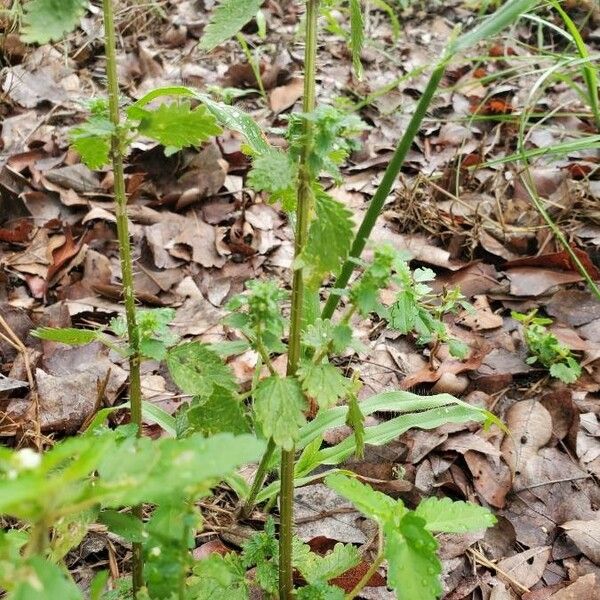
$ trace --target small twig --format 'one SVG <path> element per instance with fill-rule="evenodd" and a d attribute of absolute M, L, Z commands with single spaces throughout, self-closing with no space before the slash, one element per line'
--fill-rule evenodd
<path fill-rule="evenodd" d="M 493 562 L 488 559 L 481 553 L 475 549 L 469 548 L 468 553 L 472 555 L 476 562 L 494 570 L 499 575 L 516 588 L 523 593 L 529 593 L 530 589 L 524 586 L 507 573 L 500 568 Z"/>
<path fill-rule="evenodd" d="M 0 325 L 4 330 L 6 334 L 0 333 L 0 338 L 4 340 L 22 355 L 34 409 L 34 419 L 35 441 L 36 448 L 41 451 L 41 432 L 40 409 L 39 397 L 37 391 L 27 348 L 14 332 L 4 318 L 0 316 Z"/>

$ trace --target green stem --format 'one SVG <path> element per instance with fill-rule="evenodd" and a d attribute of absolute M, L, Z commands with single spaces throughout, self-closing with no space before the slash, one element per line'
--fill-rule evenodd
<path fill-rule="evenodd" d="M 365 247 L 367 241 L 390 193 L 423 119 L 445 72 L 447 60 L 443 59 L 435 68 L 413 114 L 405 132 L 398 145 L 390 162 L 387 167 L 382 180 L 372 199 L 354 240 L 348 257 L 333 287 L 342 291 L 347 285 L 356 265 L 356 259 L 360 257 Z M 322 319 L 331 319 L 340 300 L 341 292 L 337 291 L 330 293 L 321 315 Z"/>
<path fill-rule="evenodd" d="M 253 510 L 256 500 L 256 498 L 262 487 L 269 469 L 269 465 L 276 447 L 276 445 L 272 438 L 270 438 L 267 447 L 256 472 L 249 495 L 241 511 L 242 518 L 248 518 Z"/>
<path fill-rule="evenodd" d="M 43 556 L 48 545 L 48 528 L 46 519 L 42 518 L 41 520 L 33 524 L 30 532 L 29 541 L 24 551 L 24 556 L 28 558 L 36 555 Z"/>
<path fill-rule="evenodd" d="M 268 100 L 262 79 L 259 62 L 253 55 L 245 38 L 242 33 L 237 33 L 236 38 L 252 70 L 259 87 L 259 90 L 263 99 Z"/>
<path fill-rule="evenodd" d="M 280 516 L 279 565 L 279 600 L 291 600 L 293 592 L 292 545 L 293 533 L 293 504 L 295 448 L 282 451 L 281 469 Z M 299 256 L 305 247 L 308 231 L 310 205 L 312 200 L 312 186 L 311 175 L 308 166 L 313 140 L 313 126 L 309 120 L 305 120 L 304 144 L 299 166 L 297 216 L 295 239 L 295 257 Z M 319 0 L 307 0 L 303 110 L 305 114 L 314 111 L 316 103 L 316 65 Z M 293 273 L 287 376 L 295 376 L 298 367 L 301 351 L 301 332 L 304 291 L 303 268 L 296 268 Z"/>
<path fill-rule="evenodd" d="M 128 227 L 127 202 L 123 165 L 124 145 L 120 123 L 119 93 L 116 52 L 116 40 L 113 5 L 111 0 L 103 0 L 103 9 L 105 37 L 106 68 L 110 119 L 114 128 L 111 143 L 111 150 L 114 179 L 114 189 L 117 229 L 122 276 L 123 291 L 130 352 L 129 365 L 130 369 L 129 386 L 131 421 L 138 426 L 138 436 L 141 436 L 142 415 L 140 367 L 139 334 L 137 326 L 132 259 Z M 134 597 L 143 585 L 143 565 L 141 544 L 133 544 L 133 587 Z M 133 508 L 134 515 L 142 519 L 142 506 Z"/>
<path fill-rule="evenodd" d="M 380 530 L 379 535 L 378 554 L 369 569 L 353 589 L 352 591 L 345 596 L 345 600 L 353 600 L 368 584 L 373 576 L 379 568 L 384 560 L 383 545 L 383 536 Z"/>

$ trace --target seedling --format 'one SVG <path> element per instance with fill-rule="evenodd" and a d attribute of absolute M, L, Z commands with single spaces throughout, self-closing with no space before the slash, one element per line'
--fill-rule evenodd
<path fill-rule="evenodd" d="M 512 317 L 522 323 L 524 328 L 524 336 L 527 347 L 531 355 L 527 360 L 528 364 L 539 363 L 550 371 L 550 375 L 566 383 L 574 383 L 581 375 L 581 366 L 568 347 L 560 342 L 554 334 L 549 331 L 546 326 L 553 323 L 552 319 L 538 316 L 536 309 L 527 314 L 512 311 Z"/>

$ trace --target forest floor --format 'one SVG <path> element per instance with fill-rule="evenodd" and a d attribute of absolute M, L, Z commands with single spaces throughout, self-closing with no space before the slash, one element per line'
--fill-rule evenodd
<path fill-rule="evenodd" d="M 411 252 L 413 263 L 436 271 L 435 289 L 459 287 L 476 309 L 447 318 L 453 335 L 469 344 L 472 353 L 464 362 L 439 354 L 433 357 L 410 336 L 401 336 L 376 320 L 356 320 L 354 327 L 371 354 L 349 354 L 343 360 L 360 371 L 365 395 L 389 389 L 407 389 L 425 394 L 446 391 L 491 410 L 506 422 L 513 436 L 467 424 L 450 424 L 431 431 L 412 430 L 384 448 L 368 448 L 365 457 L 345 464 L 381 490 L 412 502 L 427 494 L 441 493 L 493 507 L 499 524 L 484 534 L 450 536 L 441 543 L 446 599 L 600 599 L 600 301 L 593 296 L 533 206 L 524 178 L 523 163 L 505 159 L 517 151 L 522 115 L 534 112 L 525 129 L 527 149 L 538 150 L 526 174 L 594 279 L 600 279 L 600 151 L 567 145 L 597 133 L 588 109 L 566 78 L 549 78 L 535 95 L 536 83 L 567 51 L 563 37 L 536 21 L 523 19 L 516 28 L 452 63 L 372 238 Z M 86 101 L 106 93 L 100 10 L 93 7 L 78 30 L 63 43 L 28 48 L 8 28 L 0 38 L 0 315 L 24 344 L 22 352 L 0 339 L 0 437 L 8 445 L 30 444 L 28 364 L 40 398 L 40 421 L 45 443 L 78 431 L 101 406 L 123 401 L 127 363 L 98 343 L 73 349 L 36 339 L 28 333 L 35 326 L 103 325 L 123 311 L 110 171 L 92 172 L 68 146 L 67 130 L 84 118 Z M 138 299 L 144 307 L 173 307 L 176 315 L 172 325 L 182 336 L 210 341 L 227 340 L 224 304 L 252 278 L 277 278 L 288 284 L 293 250 L 292 232 L 284 213 L 244 187 L 249 164 L 237 135 L 225 134 L 212 143 L 165 158 L 162 146 L 137 142 L 126 169 Z M 258 51 L 266 97 L 259 95 L 255 77 L 237 42 L 228 42 L 206 56 L 197 46 L 214 0 L 161 0 L 119 3 L 119 66 L 123 95 L 134 100 L 156 86 L 187 84 L 233 100 L 268 130 L 271 143 L 282 145 L 287 113 L 301 110 L 303 43 L 297 29 L 304 10 L 291 3 L 284 9 L 274 0 L 265 3 L 266 40 L 249 27 L 244 36 Z M 430 66 L 438 59 L 456 24 L 467 25 L 477 19 L 477 10 L 458 0 L 398 11 L 401 30 L 398 36 L 385 12 L 370 11 L 362 81 L 354 78 L 346 41 L 334 31 L 322 29 L 318 65 L 318 99 L 359 115 L 367 125 L 360 146 L 343 169 L 343 184 L 329 191 L 361 217 L 424 87 Z M 317 545 L 331 540 L 366 545 L 373 533 L 366 522 L 319 482 L 297 490 L 297 535 Z M 510 312 L 537 309 L 555 320 L 550 330 L 580 358 L 584 374 L 571 386 L 551 378 L 545 369 L 528 363 L 522 328 Z M 69 564 L 82 581 L 101 564 L 118 574 L 128 550 L 99 531 L 90 533 Z M 235 526 L 224 493 L 209 505 L 197 555 L 223 543 L 232 548 L 252 523 Z M 144 362 L 143 397 L 173 414 L 182 402 L 163 365 Z M 257 356 L 247 352 L 229 363 L 241 382 L 250 381 Z M 591 18 L 581 30 L 592 52 L 600 52 L 600 21 Z M 364 599 L 392 598 L 383 584 L 365 589 Z M 349 432 L 336 429 L 325 440 L 331 444 Z M 160 426 L 148 423 L 146 435 L 160 436 Z M 566 143 L 565 151 L 546 153 L 546 149 Z"/>

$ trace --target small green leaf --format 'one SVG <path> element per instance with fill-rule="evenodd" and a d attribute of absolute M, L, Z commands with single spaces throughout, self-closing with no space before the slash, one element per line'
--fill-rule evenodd
<path fill-rule="evenodd" d="M 220 0 L 219 5 L 215 10 L 208 25 L 206 27 L 200 45 L 201 48 L 208 51 L 234 36 L 256 15 L 264 0 Z"/>
<path fill-rule="evenodd" d="M 111 532 L 129 541 L 141 543 L 143 540 L 144 524 L 137 518 L 130 514 L 119 512 L 115 510 L 105 510 L 100 513 L 98 517 L 98 521 L 106 525 Z"/>
<path fill-rule="evenodd" d="M 101 332 L 94 330 L 88 330 L 72 328 L 58 328 L 42 327 L 36 329 L 31 332 L 33 336 L 43 340 L 57 342 L 69 345 L 75 346 L 88 344 L 96 340 L 101 336 Z"/>
<path fill-rule="evenodd" d="M 306 276 L 315 286 L 319 284 L 324 275 L 330 274 L 337 275 L 343 263 L 347 258 L 353 238 L 354 223 L 352 217 L 352 212 L 341 203 L 326 193 L 319 187 L 315 192 L 315 216 L 310 225 L 307 244 L 301 258 L 302 263 L 308 272 Z"/>
<path fill-rule="evenodd" d="M 179 103 L 162 104 L 155 110 L 151 111 L 134 106 L 130 107 L 129 114 L 130 118 L 141 121 L 137 129 L 140 133 L 156 140 L 168 149 L 178 150 L 186 147 L 197 146 L 211 137 L 217 135 L 222 131 L 213 115 L 202 105 L 191 110 L 189 101 L 183 101 Z"/>
<path fill-rule="evenodd" d="M 293 210 L 296 197 L 294 186 L 296 179 L 296 167 L 291 161 L 288 155 L 279 150 L 273 149 L 268 152 L 258 156 L 253 160 L 252 169 L 248 175 L 247 184 L 256 191 L 264 191 L 269 193 L 271 202 L 281 202 L 285 211 Z"/>
<path fill-rule="evenodd" d="M 298 372 L 298 376 L 307 395 L 315 398 L 318 404 L 322 408 L 329 408 L 337 403 L 346 396 L 351 388 L 351 381 L 343 376 L 337 367 L 329 363 L 325 363 L 315 364 L 309 361 L 304 361 L 301 365 Z"/>
<path fill-rule="evenodd" d="M 361 59 L 361 54 L 364 43 L 364 22 L 361 5 L 361 0 L 350 0 L 351 41 L 350 43 L 351 47 L 353 67 L 357 77 L 361 78 L 363 69 Z"/>
<path fill-rule="evenodd" d="M 486 508 L 473 504 L 461 501 L 453 501 L 449 498 L 440 498 L 431 497 L 421 501 L 414 513 L 425 521 L 425 528 L 430 532 L 461 533 L 485 529 L 493 526 L 496 522 L 495 516 Z"/>
<path fill-rule="evenodd" d="M 301 561 L 295 561 L 295 566 L 300 572 L 306 581 L 311 584 L 316 584 L 319 582 L 326 582 L 339 576 L 358 564 L 360 561 L 360 553 L 356 547 L 350 544 L 337 543 L 334 547 L 333 550 L 324 556 L 320 556 L 312 552 L 307 553 L 303 556 Z"/>
<path fill-rule="evenodd" d="M 374 490 L 369 486 L 361 483 L 356 479 L 337 473 L 327 476 L 325 480 L 326 485 L 351 502 L 364 515 L 381 523 L 385 522 L 389 516 L 390 512 L 397 508 L 399 505 L 395 500 L 385 494 Z"/>
<path fill-rule="evenodd" d="M 23 25 L 21 36 L 24 42 L 42 44 L 62 39 L 64 35 L 72 31 L 78 24 L 88 4 L 88 0 L 30 0 L 24 5 Z"/>
<path fill-rule="evenodd" d="M 299 428 L 306 422 L 303 412 L 306 408 L 306 402 L 299 383 L 295 378 L 289 377 L 284 378 L 274 375 L 261 381 L 254 392 L 254 405 L 256 416 L 261 424 L 265 437 L 272 437 L 276 444 L 280 446 L 285 450 L 290 450 L 298 438 Z"/>
<path fill-rule="evenodd" d="M 237 386 L 233 374 L 228 366 L 224 364 L 220 356 L 207 345 L 200 342 L 189 342 L 170 349 L 167 355 L 167 364 L 171 375 L 174 381 L 184 393 L 205 398 L 211 395 L 216 385 L 235 393 Z"/>
<path fill-rule="evenodd" d="M 245 577 L 245 570 L 239 558 L 232 553 L 224 556 L 214 553 L 205 558 L 196 562 L 193 568 L 193 575 L 188 579 L 187 586 L 190 598 L 217 600 L 230 600 L 247 598 L 249 593 L 248 586 Z"/>
<path fill-rule="evenodd" d="M 245 416 L 242 402 L 230 391 L 215 384 L 212 395 L 207 399 L 196 399 L 186 411 L 188 432 L 199 432 L 207 436 L 222 432 L 229 432 L 235 434 L 249 433 L 249 426 Z"/>
<path fill-rule="evenodd" d="M 469 345 L 462 341 L 455 338 L 449 338 L 447 343 L 450 354 L 455 358 L 464 359 L 468 356 L 469 352 Z"/>
<path fill-rule="evenodd" d="M 566 364 L 561 362 L 562 363 L 555 363 L 550 366 L 550 373 L 553 377 L 557 378 L 565 383 L 575 383 L 581 374 L 581 370 L 580 366 L 576 363 L 572 367 Z"/>
<path fill-rule="evenodd" d="M 92 114 L 86 121 L 69 131 L 69 135 L 73 148 L 77 151 L 80 156 L 82 161 L 91 169 L 97 170 L 108 164 L 111 147 L 111 137 L 114 131 L 114 127 L 108 117 L 108 107 L 101 103 L 97 103 L 101 110 L 96 114 Z"/>
<path fill-rule="evenodd" d="M 399 526 L 392 519 L 384 525 L 385 548 L 384 553 L 388 563 L 388 583 L 396 592 L 401 600 L 435 600 L 441 595 L 443 590 L 440 582 L 441 564 L 436 554 L 438 545 L 434 537 L 425 528 L 425 521 L 412 512 L 408 512 L 401 520 Z"/>

